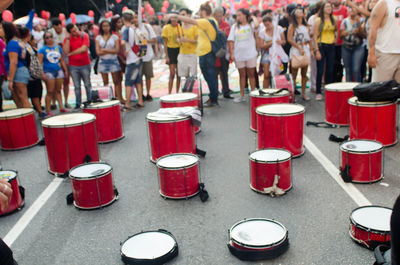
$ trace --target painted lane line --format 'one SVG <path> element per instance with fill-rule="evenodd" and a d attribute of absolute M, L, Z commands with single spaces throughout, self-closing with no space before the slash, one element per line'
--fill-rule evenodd
<path fill-rule="evenodd" d="M 339 169 L 314 145 L 308 137 L 305 134 L 303 140 L 306 147 L 314 157 L 325 169 L 329 174 L 339 185 L 355 202 L 359 206 L 363 206 L 372 205 L 370 201 L 351 183 L 345 183 L 341 178 Z"/>
<path fill-rule="evenodd" d="M 51 183 L 47 187 L 34 202 L 7 234 L 3 239 L 7 245 L 11 246 L 15 241 L 21 234 L 28 225 L 43 206 L 57 189 L 63 181 L 61 178 L 55 177 Z"/>

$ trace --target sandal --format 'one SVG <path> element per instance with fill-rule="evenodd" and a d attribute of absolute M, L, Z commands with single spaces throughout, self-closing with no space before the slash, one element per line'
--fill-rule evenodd
<path fill-rule="evenodd" d="M 133 107 L 138 108 L 142 108 L 145 106 L 143 105 L 138 103 Z"/>
<path fill-rule="evenodd" d="M 134 109 L 131 107 L 123 106 L 122 109 L 122 111 L 127 112 L 131 111 Z"/>
<path fill-rule="evenodd" d="M 310 99 L 311 98 L 307 96 L 303 96 L 302 99 L 305 101 L 309 101 Z"/>

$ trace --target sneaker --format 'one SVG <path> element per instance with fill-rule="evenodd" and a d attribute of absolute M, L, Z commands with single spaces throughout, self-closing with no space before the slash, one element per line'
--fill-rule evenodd
<path fill-rule="evenodd" d="M 41 112 L 40 114 L 39 112 L 39 117 L 42 118 L 44 118 L 48 116 L 49 115 L 45 112 Z"/>
<path fill-rule="evenodd" d="M 55 105 L 51 105 L 50 109 L 52 110 L 56 110 L 57 108 L 57 106 Z"/>
<path fill-rule="evenodd" d="M 295 88 L 294 94 L 296 95 L 300 95 L 301 93 L 296 89 Z"/>
<path fill-rule="evenodd" d="M 218 101 L 215 101 L 210 99 L 206 101 L 203 105 L 205 107 L 214 107 L 219 106 Z"/>
<path fill-rule="evenodd" d="M 69 110 L 64 108 L 62 108 L 61 107 L 60 112 L 65 113 L 69 112 Z"/>
<path fill-rule="evenodd" d="M 65 103 L 64 106 L 65 108 L 70 109 L 72 108 L 71 105 L 70 105 L 67 103 Z"/>
<path fill-rule="evenodd" d="M 234 97 L 233 97 L 229 94 L 222 96 L 227 99 L 234 99 Z"/>
<path fill-rule="evenodd" d="M 244 96 L 243 97 L 241 96 L 236 98 L 233 100 L 235 103 L 245 102 L 246 100 Z"/>
<path fill-rule="evenodd" d="M 142 95 L 143 102 L 144 101 L 146 100 L 146 96 Z"/>
<path fill-rule="evenodd" d="M 151 97 L 152 96 L 148 94 L 146 97 L 147 102 L 148 101 L 152 101 L 154 99 Z"/>
<path fill-rule="evenodd" d="M 319 101 L 323 100 L 322 99 L 322 95 L 321 94 L 317 94 L 316 96 L 316 100 Z"/>
<path fill-rule="evenodd" d="M 48 111 L 47 116 L 53 116 L 55 115 L 51 112 L 49 112 Z"/>
<path fill-rule="evenodd" d="M 305 101 L 309 101 L 310 99 L 311 98 L 305 95 L 301 97 L 303 98 L 302 99 Z"/>

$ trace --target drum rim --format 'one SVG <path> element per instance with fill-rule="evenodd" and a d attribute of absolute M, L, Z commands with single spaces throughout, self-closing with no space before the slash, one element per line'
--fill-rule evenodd
<path fill-rule="evenodd" d="M 76 166 L 70 169 L 68 175 L 70 179 L 77 180 L 82 180 L 82 181 L 86 180 L 90 180 L 99 178 L 103 177 L 107 175 L 113 171 L 113 167 L 109 164 L 105 162 L 101 161 L 96 161 L 94 162 L 84 163 Z M 107 171 L 95 176 L 87 177 L 78 177 L 80 178 L 71 175 L 71 172 L 75 169 L 83 166 L 90 165 L 92 164 L 104 164 L 110 166 L 110 169 Z"/>
<path fill-rule="evenodd" d="M 393 210 L 393 209 L 388 207 L 376 205 L 368 205 L 366 206 L 361 206 L 354 209 L 351 213 L 349 218 L 352 225 L 353 225 L 357 228 L 361 228 L 363 230 L 371 232 L 378 234 L 387 235 L 385 234 L 390 234 L 390 230 L 386 231 L 385 230 L 381 230 L 369 228 L 355 222 L 355 221 L 353 218 L 353 213 L 358 210 L 364 208 L 376 207 L 383 208 L 391 210 Z"/>
<path fill-rule="evenodd" d="M 108 101 L 92 103 L 83 108 L 84 109 L 102 109 L 114 107 L 118 105 L 119 105 L 119 100 L 112 100 Z M 109 103 L 107 102 L 115 102 L 111 104 L 113 105 L 104 106 L 100 107 L 98 105 L 105 103 Z"/>
<path fill-rule="evenodd" d="M 370 102 L 366 102 L 355 100 L 355 102 L 352 102 L 351 99 L 356 98 L 358 98 L 355 96 L 348 99 L 348 104 L 354 106 L 371 107 L 375 107 L 379 106 L 380 107 L 385 106 L 394 105 L 397 103 L 397 99 L 396 101 L 388 101 Z M 363 104 L 363 103 L 367 103 L 368 104 Z"/>
<path fill-rule="evenodd" d="M 186 92 L 182 93 L 177 93 L 180 94 L 192 94 L 194 97 L 190 99 L 181 99 L 175 100 L 177 99 L 173 100 L 163 99 L 164 96 L 164 98 L 172 95 L 177 95 L 175 94 L 171 94 L 160 97 L 160 102 L 163 103 L 170 103 L 183 102 L 187 102 L 195 100 L 197 101 L 198 99 L 198 95 L 194 93 L 190 92 Z"/>
<path fill-rule="evenodd" d="M 192 116 L 188 115 L 185 117 L 179 117 L 173 116 L 177 118 L 176 119 L 162 120 L 155 120 L 148 117 L 148 116 L 150 113 L 146 115 L 146 119 L 148 122 L 159 123 L 169 123 L 173 122 L 184 121 L 192 118 L 190 117 Z"/>
<path fill-rule="evenodd" d="M 15 177 L 11 178 L 13 179 L 8 179 L 8 182 L 13 181 L 11 180 L 17 179 L 18 175 L 18 171 L 16 170 L 12 170 L 4 169 L 6 170 L 2 169 L 4 170 L 0 170 L 0 172 L 9 171 L 14 172 L 15 173 Z"/>
<path fill-rule="evenodd" d="M 45 119 L 41 122 L 42 126 L 42 127 L 49 128 L 68 128 L 85 124 L 88 124 L 95 121 L 96 120 L 96 116 L 94 114 L 88 113 L 84 112 L 86 113 L 74 113 L 58 115 L 53 116 Z M 46 120 L 54 118 L 65 115 L 71 115 L 73 114 L 83 114 L 92 115 L 91 119 L 87 121 L 74 123 L 69 124 L 57 125 L 53 125 L 45 124 Z"/>
<path fill-rule="evenodd" d="M 6 110 L 2 112 L 3 114 L 4 115 L 8 112 L 9 112 L 17 110 L 29 110 L 29 112 L 24 114 L 20 114 L 12 116 L 3 116 L 0 113 L 0 120 L 7 120 L 14 119 L 31 115 L 32 114 L 34 114 L 34 110 L 30 108 L 20 108 L 18 109 L 14 109 Z"/>
<path fill-rule="evenodd" d="M 259 217 L 261 218 L 250 218 L 244 219 L 235 223 L 229 230 L 229 240 L 240 246 L 241 246 L 252 249 L 261 249 L 268 248 L 281 245 L 288 237 L 288 231 L 286 227 L 281 223 L 280 222 L 273 219 L 267 218 L 263 218 Z M 256 221 L 254 220 L 268 221 L 277 224 L 283 228 L 285 232 L 285 236 L 280 240 L 274 243 L 269 244 L 261 246 L 256 246 L 243 243 L 237 240 L 232 237 L 232 230 L 238 225 L 247 221 Z"/>
<path fill-rule="evenodd" d="M 328 84 L 324 87 L 325 91 L 342 92 L 346 92 L 353 91 L 353 88 L 360 84 L 362 83 L 359 82 L 335 82 L 337 83 L 332 83 Z M 344 84 L 342 83 L 346 83 L 357 84 L 352 88 L 348 89 L 339 89 L 331 88 L 328 86 L 335 84 Z"/>
<path fill-rule="evenodd" d="M 156 161 L 156 166 L 158 169 L 169 170 L 185 169 L 190 168 L 194 166 L 199 164 L 200 162 L 200 160 L 198 156 L 194 154 L 188 153 L 175 153 L 171 154 L 168 154 L 158 158 Z M 197 159 L 196 162 L 193 163 L 189 165 L 180 167 L 164 167 L 159 165 L 159 161 L 164 158 L 172 156 L 179 156 L 177 155 L 182 155 L 191 156 L 195 157 Z"/>
<path fill-rule="evenodd" d="M 263 164 L 276 164 L 276 162 L 286 162 L 291 160 L 293 156 L 292 153 L 287 150 L 283 148 L 264 148 L 262 149 L 256 150 L 250 153 L 249 156 L 249 160 L 255 162 Z M 260 151 L 264 151 L 266 150 L 276 150 L 283 151 L 289 153 L 290 157 L 289 158 L 275 161 L 269 161 L 261 160 L 257 160 L 251 157 L 252 154 Z"/>
<path fill-rule="evenodd" d="M 347 153 L 358 154 L 372 154 L 377 153 L 383 150 L 384 147 L 383 144 L 375 140 L 361 139 L 354 139 L 352 140 L 348 140 L 340 144 L 339 148 L 341 152 L 342 151 Z M 382 146 L 378 149 L 371 151 L 356 151 L 344 149 L 343 146 L 347 143 L 352 142 L 354 141 L 365 141 L 377 143 L 381 145 Z"/>
<path fill-rule="evenodd" d="M 257 114 L 265 116 L 275 116 L 279 117 L 284 116 L 293 116 L 305 113 L 305 108 L 303 105 L 295 103 L 273 103 L 271 104 L 264 104 L 257 107 L 255 111 L 256 113 Z M 258 108 L 265 106 L 270 106 L 273 105 L 294 105 L 299 106 L 303 108 L 301 111 L 290 113 L 270 114 L 272 113 L 262 113 L 258 111 Z"/>
<path fill-rule="evenodd" d="M 132 235 L 127 238 L 127 239 L 120 243 L 120 249 L 121 259 L 128 264 L 131 264 L 131 263 L 129 262 L 134 262 L 136 263 L 132 263 L 133 264 L 137 264 L 136 262 L 144 260 L 147 261 L 151 261 L 148 259 L 139 259 L 126 256 L 122 251 L 122 248 L 125 243 L 130 239 L 138 235 L 148 233 L 156 232 L 165 234 L 171 237 L 174 241 L 175 242 L 173 247 L 168 253 L 164 254 L 164 255 L 152 260 L 152 261 L 156 262 L 157 261 L 163 261 L 165 262 L 171 260 L 178 255 L 178 244 L 176 239 L 172 233 L 166 230 L 162 229 L 157 229 L 159 230 L 154 230 L 142 231 Z"/>
<path fill-rule="evenodd" d="M 273 98 L 286 97 L 290 97 L 290 92 L 286 90 L 284 90 L 278 93 L 279 94 L 268 95 L 270 94 L 264 95 L 260 95 L 258 90 L 255 90 L 250 92 L 250 97 L 257 98 Z M 272 88 L 268 88 L 266 89 L 262 89 L 263 92 L 270 89 L 278 91 L 280 89 Z M 259 94 L 255 94 L 252 92 L 257 91 L 258 93 Z M 282 93 L 284 94 L 281 94 Z"/>

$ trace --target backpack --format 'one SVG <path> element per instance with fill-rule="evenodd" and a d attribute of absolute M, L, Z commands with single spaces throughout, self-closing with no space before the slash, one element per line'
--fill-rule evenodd
<path fill-rule="evenodd" d="M 377 82 L 360 84 L 353 88 L 353 93 L 357 97 L 359 101 L 369 102 L 386 101 L 393 101 L 397 100 L 400 96 L 400 85 L 394 80 L 389 80 L 391 81 Z"/>
<path fill-rule="evenodd" d="M 211 40 L 207 32 L 208 31 L 203 30 L 211 43 L 212 48 L 212 52 L 216 55 L 217 58 L 221 58 L 225 56 L 226 52 L 227 39 L 224 33 L 218 29 L 215 23 L 212 19 L 208 19 L 208 20 L 214 28 L 216 32 L 216 37 L 214 41 L 211 41 Z"/>
<path fill-rule="evenodd" d="M 37 79 L 41 79 L 42 77 L 42 73 L 43 69 L 41 64 L 35 52 L 32 47 L 30 47 L 30 46 L 26 48 L 27 54 L 26 52 L 27 58 L 26 58 L 28 69 L 32 78 Z"/>

